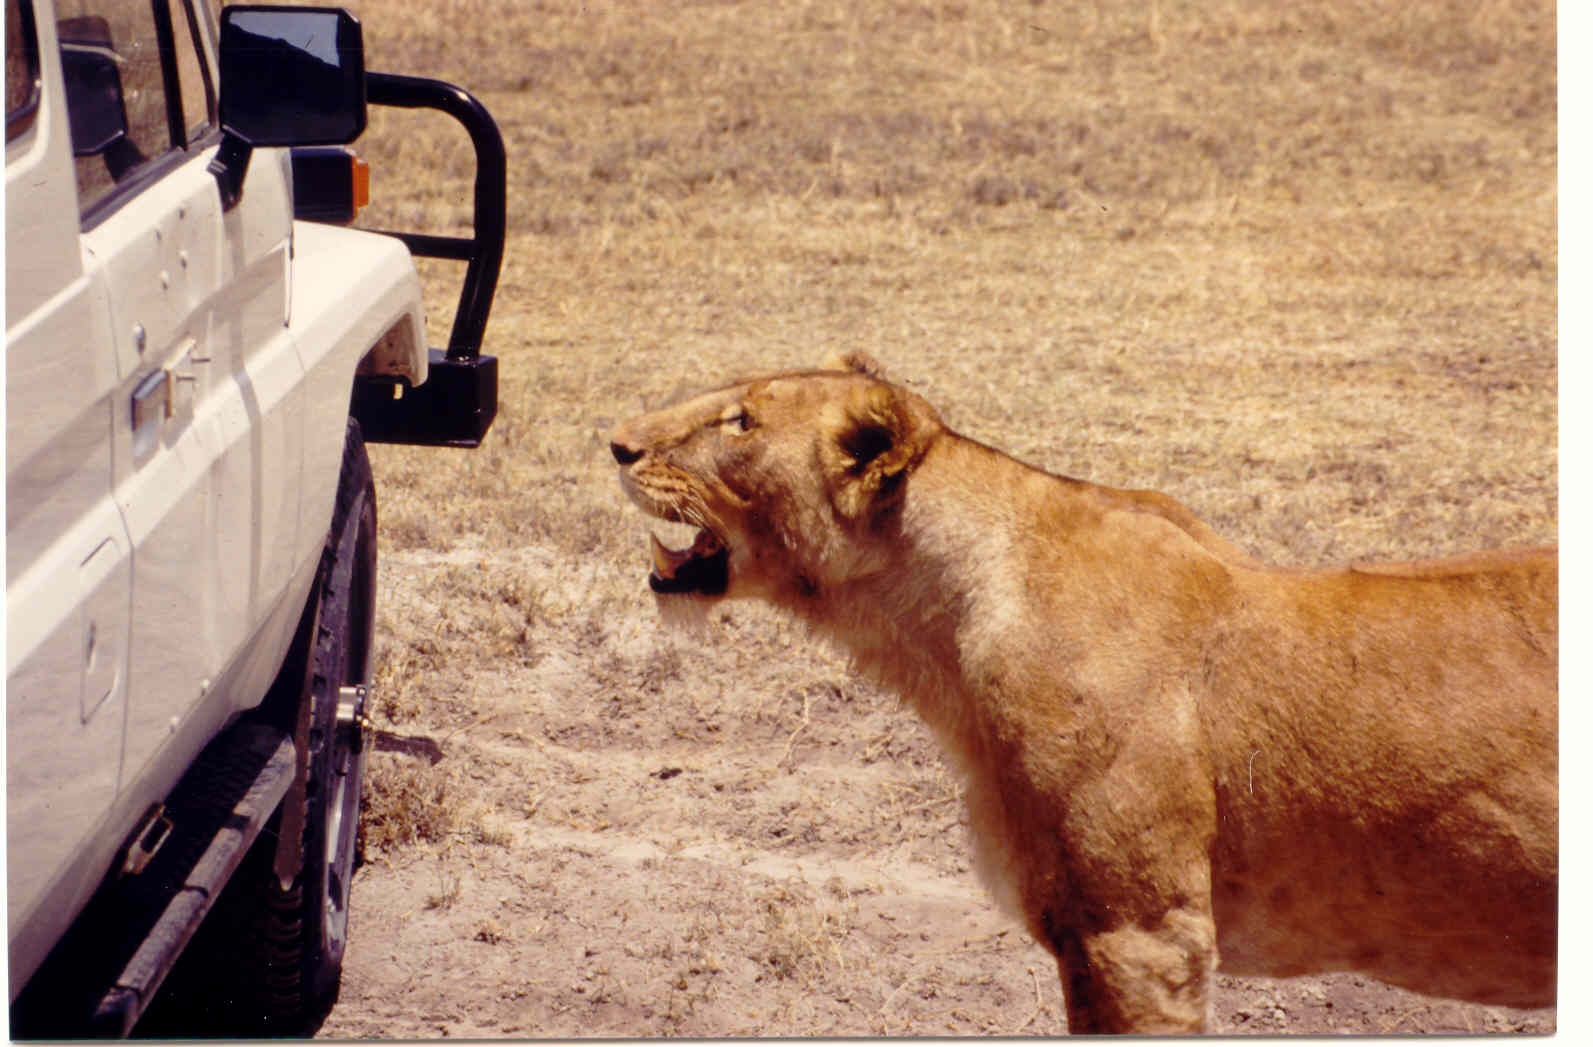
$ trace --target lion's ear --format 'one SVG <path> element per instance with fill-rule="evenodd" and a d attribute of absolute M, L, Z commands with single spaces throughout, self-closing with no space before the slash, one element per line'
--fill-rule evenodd
<path fill-rule="evenodd" d="M 885 384 L 870 384 L 854 391 L 849 397 L 826 412 L 824 442 L 821 452 L 833 506 L 842 517 L 855 520 L 891 504 L 901 493 L 903 480 L 921 455 L 928 440 L 923 427 L 903 392 Z"/>
<path fill-rule="evenodd" d="M 820 370 L 833 371 L 854 372 L 885 380 L 884 368 L 873 356 L 861 350 L 832 351 L 825 357 L 820 366 Z"/>

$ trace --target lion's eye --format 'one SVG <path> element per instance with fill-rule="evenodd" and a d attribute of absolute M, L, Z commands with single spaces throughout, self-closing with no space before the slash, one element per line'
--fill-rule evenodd
<path fill-rule="evenodd" d="M 744 407 L 726 413 L 721 422 L 727 427 L 739 432 L 747 432 L 753 428 L 754 423 L 748 411 Z"/>

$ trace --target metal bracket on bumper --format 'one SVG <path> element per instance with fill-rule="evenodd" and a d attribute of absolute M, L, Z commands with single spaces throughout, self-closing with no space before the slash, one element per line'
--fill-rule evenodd
<path fill-rule="evenodd" d="M 465 447 L 478 447 L 497 411 L 498 359 L 488 354 L 450 359 L 443 351 L 431 349 L 428 379 L 417 387 L 404 378 L 395 376 L 361 376 L 356 382 L 351 409 L 367 442 L 400 443 Z"/>
<path fill-rule="evenodd" d="M 395 107 L 438 109 L 460 122 L 469 134 L 476 153 L 473 235 L 467 238 L 383 231 L 402 240 L 414 255 L 467 262 L 467 270 L 447 350 L 430 350 L 428 379 L 418 387 L 393 376 L 373 375 L 357 377 L 351 408 L 367 441 L 467 447 L 477 447 L 496 416 L 498 373 L 496 357 L 479 353 L 501 266 L 506 236 L 506 159 L 500 131 L 483 105 L 463 89 L 442 81 L 394 74 L 368 73 L 366 78 L 368 103 Z"/>

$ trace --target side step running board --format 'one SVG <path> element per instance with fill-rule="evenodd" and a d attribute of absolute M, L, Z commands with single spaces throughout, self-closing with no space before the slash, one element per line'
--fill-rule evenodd
<path fill-rule="evenodd" d="M 127 1037 L 293 781 L 297 764 L 291 736 L 284 731 L 243 720 L 216 738 L 184 776 L 164 805 L 172 832 L 138 874 L 117 876 L 121 863 L 12 1008 L 12 1035 L 23 1037 Z"/>

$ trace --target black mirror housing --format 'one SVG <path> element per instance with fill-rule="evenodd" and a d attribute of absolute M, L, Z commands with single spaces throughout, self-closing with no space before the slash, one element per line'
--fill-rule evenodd
<path fill-rule="evenodd" d="M 91 157 L 103 155 L 117 142 L 127 137 L 128 126 L 118 65 L 113 58 L 90 49 L 82 49 L 63 42 L 61 55 L 74 157 Z"/>
<path fill-rule="evenodd" d="M 234 5 L 222 10 L 220 35 L 221 67 L 220 113 L 222 128 L 254 146 L 342 145 L 357 139 L 366 125 L 365 67 L 360 23 L 344 9 Z"/>
<path fill-rule="evenodd" d="M 366 127 L 366 82 L 361 26 L 353 16 L 339 8 L 243 4 L 224 7 L 220 18 L 220 119 L 224 135 L 222 145 L 210 168 L 220 186 L 224 207 L 230 208 L 238 200 L 250 152 L 253 147 L 339 145 L 356 140 Z"/>
<path fill-rule="evenodd" d="M 106 19 L 95 15 L 60 20 L 58 28 L 71 138 L 75 157 L 90 157 L 102 155 L 127 136 L 128 128 L 119 64 Z"/>

